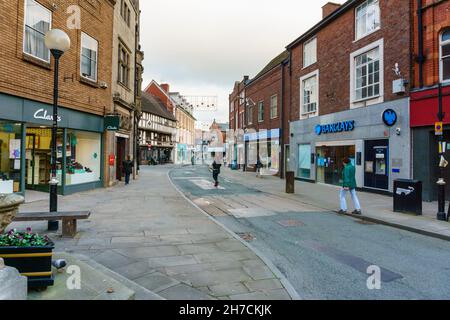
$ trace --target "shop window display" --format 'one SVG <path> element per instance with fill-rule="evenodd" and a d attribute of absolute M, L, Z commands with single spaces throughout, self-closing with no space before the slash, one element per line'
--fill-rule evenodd
<path fill-rule="evenodd" d="M 69 130 L 67 133 L 67 142 L 65 150 L 66 162 L 66 184 L 67 186 L 101 181 L 101 135 L 97 133 Z M 58 148 L 58 157 L 62 157 L 63 149 L 62 144 Z"/>
<path fill-rule="evenodd" d="M 21 141 L 22 143 L 21 136 L 22 128 L 20 124 L 4 121 L 0 121 L 0 194 L 10 194 L 21 191 Z"/>
<path fill-rule="evenodd" d="M 311 178 L 311 155 L 312 151 L 311 146 L 312 145 L 306 144 L 302 145 L 299 145 L 299 160 L 298 162 L 299 166 L 297 175 L 299 178 L 303 178 L 307 179 Z"/>

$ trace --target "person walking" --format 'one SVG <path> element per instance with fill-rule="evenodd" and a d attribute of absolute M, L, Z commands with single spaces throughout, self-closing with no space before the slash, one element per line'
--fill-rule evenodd
<path fill-rule="evenodd" d="M 128 155 L 126 160 L 123 163 L 123 168 L 125 176 L 125 184 L 128 185 L 129 185 L 130 181 L 130 177 L 133 171 L 134 165 L 133 161 L 131 160 L 131 156 Z"/>
<path fill-rule="evenodd" d="M 356 170 L 352 163 L 350 159 L 346 158 L 343 162 L 344 167 L 342 176 L 343 182 L 342 188 L 340 192 L 340 203 L 341 209 L 338 214 L 347 214 L 347 206 L 346 197 L 348 192 L 350 193 L 355 207 L 355 211 L 353 211 L 353 214 L 358 215 L 362 214 L 361 210 L 361 206 L 356 192 L 357 185 L 355 176 L 356 174 Z"/>
<path fill-rule="evenodd" d="M 256 177 L 261 177 L 262 163 L 259 156 L 258 156 L 257 160 L 256 167 L 257 172 Z"/>
<path fill-rule="evenodd" d="M 217 189 L 219 185 L 219 177 L 221 168 L 221 164 L 218 163 L 216 159 L 214 159 L 214 161 L 212 164 L 212 170 L 214 182 L 216 183 L 214 185 Z M 212 156 L 215 157 L 215 155 Z"/>

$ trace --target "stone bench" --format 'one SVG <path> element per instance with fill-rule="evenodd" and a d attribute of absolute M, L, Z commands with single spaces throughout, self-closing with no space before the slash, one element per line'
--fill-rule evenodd
<path fill-rule="evenodd" d="M 48 212 L 41 212 L 19 213 L 14 218 L 14 222 L 36 221 L 62 221 L 63 228 L 62 233 L 63 237 L 67 237 L 74 238 L 77 233 L 77 220 L 84 220 L 89 218 L 92 212 L 86 211 L 77 211 L 75 212 L 56 212 L 52 213 Z"/>

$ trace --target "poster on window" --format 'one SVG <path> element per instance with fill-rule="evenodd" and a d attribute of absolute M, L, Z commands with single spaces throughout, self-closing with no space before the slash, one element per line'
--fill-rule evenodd
<path fill-rule="evenodd" d="M 10 139 L 9 148 L 10 154 L 9 158 L 12 159 L 20 159 L 21 157 L 21 140 L 17 139 Z"/>
<path fill-rule="evenodd" d="M 279 142 L 277 141 L 272 141 L 271 144 L 271 169 L 272 173 L 278 173 L 279 169 L 279 151 L 280 153 L 279 146 Z"/>

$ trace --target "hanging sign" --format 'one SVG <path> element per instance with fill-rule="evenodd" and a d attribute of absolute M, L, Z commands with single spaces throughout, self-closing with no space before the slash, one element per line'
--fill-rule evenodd
<path fill-rule="evenodd" d="M 443 135 L 443 122 L 436 122 L 435 125 L 435 135 L 439 136 Z"/>
<path fill-rule="evenodd" d="M 110 155 L 109 158 L 109 164 L 110 166 L 114 166 L 115 164 L 115 155 Z"/>
<path fill-rule="evenodd" d="M 389 127 L 390 127 L 394 126 L 397 122 L 398 118 L 397 114 L 394 110 L 390 109 L 388 109 L 383 112 L 382 119 L 385 125 Z"/>
<path fill-rule="evenodd" d="M 104 121 L 105 125 L 105 130 L 108 131 L 118 131 L 120 128 L 120 117 L 116 115 L 109 115 L 111 116 L 106 116 Z"/>

